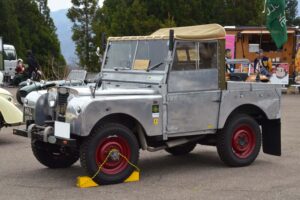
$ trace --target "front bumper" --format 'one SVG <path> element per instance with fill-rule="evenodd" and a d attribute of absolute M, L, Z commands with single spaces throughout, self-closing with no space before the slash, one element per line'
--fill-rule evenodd
<path fill-rule="evenodd" d="M 47 143 L 54 144 L 61 146 L 77 147 L 77 140 L 75 139 L 70 138 L 70 139 L 58 137 L 54 135 L 54 127 L 52 126 L 41 126 L 34 124 L 30 124 L 27 129 L 24 130 L 20 129 L 13 129 L 13 134 L 15 135 L 29 138 Z"/>

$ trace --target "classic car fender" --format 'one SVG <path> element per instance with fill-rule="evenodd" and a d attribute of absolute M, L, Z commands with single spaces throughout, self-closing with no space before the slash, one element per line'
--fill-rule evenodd
<path fill-rule="evenodd" d="M 20 87 L 20 91 L 24 91 L 28 94 L 33 91 L 40 90 L 42 85 L 42 84 L 38 82 L 35 82 L 29 85 L 26 85 L 21 88 Z"/>
<path fill-rule="evenodd" d="M 229 116 L 237 109 L 243 106 L 249 105 L 249 108 L 256 108 L 262 111 L 269 120 L 280 119 L 280 113 L 281 93 L 278 92 L 276 86 L 272 86 L 271 84 L 262 83 L 260 84 L 250 83 L 246 84 L 240 83 L 230 83 L 229 89 L 225 91 L 222 91 L 222 95 L 221 100 L 218 126 L 219 129 L 223 128 Z"/>
<path fill-rule="evenodd" d="M 162 125 L 163 119 L 162 112 L 162 97 L 159 95 L 136 95 L 126 96 L 107 96 L 94 99 L 92 101 L 90 97 L 81 98 L 70 100 L 73 102 L 68 106 L 67 115 L 67 120 L 71 125 L 71 132 L 78 135 L 83 136 L 88 136 L 97 123 L 102 119 L 110 115 L 117 114 L 124 114 L 129 116 L 135 119 L 139 122 L 146 132 L 147 136 L 153 136 L 162 135 Z M 80 114 L 76 114 L 76 108 L 79 104 L 79 100 L 81 102 L 86 102 L 85 105 L 82 104 L 81 108 L 82 110 Z M 158 110 L 153 111 L 153 105 L 157 106 Z"/>
<path fill-rule="evenodd" d="M 243 107 L 244 106 L 248 106 L 250 110 L 252 108 L 256 108 L 262 111 L 269 120 L 274 119 L 279 119 L 280 117 L 280 100 L 276 94 L 277 93 L 275 93 L 271 91 L 265 91 L 239 92 L 235 91 L 237 92 L 229 92 L 223 93 L 221 106 L 220 107 L 219 121 L 218 128 L 223 128 L 228 118 L 232 113 L 238 109 Z"/>
<path fill-rule="evenodd" d="M 23 113 L 11 102 L 10 102 L 6 99 L 2 97 L 0 97 L 0 111 L 6 124 L 18 124 L 23 122 Z"/>

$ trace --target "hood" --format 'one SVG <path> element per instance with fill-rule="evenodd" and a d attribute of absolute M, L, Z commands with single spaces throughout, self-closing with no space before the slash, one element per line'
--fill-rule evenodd
<path fill-rule="evenodd" d="M 0 95 L 5 95 L 12 96 L 12 94 L 8 91 L 2 88 L 0 88 Z"/>
<path fill-rule="evenodd" d="M 96 90 L 95 96 L 120 95 L 149 95 L 158 94 L 158 91 L 157 91 L 153 89 L 144 88 L 128 89 L 123 89 L 119 88 L 115 89 L 116 88 L 106 89 L 104 90 L 100 88 Z M 87 87 L 70 87 L 71 91 L 80 96 L 91 96 L 91 89 Z"/>

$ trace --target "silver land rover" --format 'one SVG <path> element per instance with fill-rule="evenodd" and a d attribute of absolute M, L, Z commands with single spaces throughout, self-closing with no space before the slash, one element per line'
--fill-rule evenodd
<path fill-rule="evenodd" d="M 138 163 L 140 149 L 152 152 L 160 150 L 164 150 L 173 155 L 182 155 L 191 152 L 197 144 L 215 146 L 221 160 L 228 166 L 239 167 L 250 165 L 256 158 L 262 146 L 264 153 L 280 156 L 281 152 L 280 103 L 281 91 L 279 87 L 270 83 L 234 81 L 225 82 L 225 32 L 224 28 L 216 24 L 161 29 L 148 36 L 112 37 L 108 39 L 102 67 L 101 75 L 96 86 L 82 88 L 70 87 L 57 87 L 49 89 L 47 93 L 33 92 L 28 95 L 24 101 L 24 118 L 27 125 L 25 130 L 14 130 L 14 134 L 31 138 L 33 153 L 39 162 L 50 168 L 63 168 L 71 166 L 80 158 L 81 164 L 97 183 L 110 184 L 122 182 L 135 170 L 133 166 Z M 101 167 L 101 172 L 97 173 Z"/>

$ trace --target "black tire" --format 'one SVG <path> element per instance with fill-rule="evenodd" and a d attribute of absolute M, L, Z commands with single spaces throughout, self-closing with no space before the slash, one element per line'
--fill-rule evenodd
<path fill-rule="evenodd" d="M 224 128 L 217 136 L 217 150 L 220 158 L 226 165 L 234 167 L 241 167 L 250 165 L 254 161 L 258 155 L 261 147 L 261 131 L 259 126 L 257 122 L 253 118 L 249 116 L 244 114 L 240 114 L 230 119 L 226 124 Z"/>
<path fill-rule="evenodd" d="M 59 168 L 65 168 L 69 167 L 75 163 L 79 158 L 79 154 L 78 150 L 72 149 L 65 147 L 63 152 L 60 146 L 56 145 L 33 140 L 31 144 L 33 153 L 37 160 L 42 164 L 49 168 L 54 168 L 52 169 Z"/>
<path fill-rule="evenodd" d="M 19 104 L 22 105 L 23 105 L 22 98 L 21 100 L 20 88 L 18 88 L 18 90 L 16 92 L 16 98 Z"/>
<path fill-rule="evenodd" d="M 166 148 L 165 151 L 175 156 L 179 156 L 188 154 L 189 153 L 194 150 L 195 146 L 196 148 L 196 143 L 187 143 L 189 144 L 185 144 L 178 146 L 170 148 Z"/>
<path fill-rule="evenodd" d="M 126 127 L 119 124 L 112 123 L 104 125 L 99 125 L 95 128 L 93 130 L 90 135 L 82 144 L 80 150 L 80 157 L 81 165 L 87 172 L 89 176 L 94 177 L 94 181 L 101 185 L 106 184 L 113 184 L 120 183 L 127 179 L 132 173 L 136 168 L 132 166 L 122 157 L 120 157 L 114 161 L 111 157 L 103 166 L 103 167 L 99 173 L 97 173 L 101 164 L 104 163 L 105 159 L 111 150 L 115 149 L 117 153 L 119 152 L 123 155 L 127 157 L 130 162 L 136 166 L 139 158 L 139 147 L 138 142 L 134 134 Z"/>

